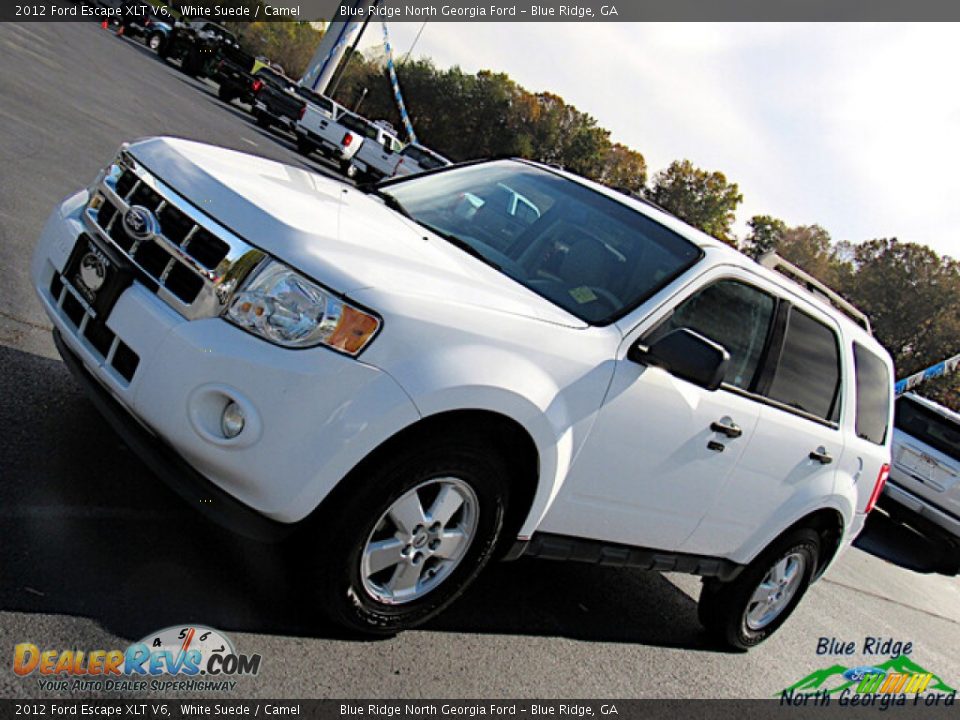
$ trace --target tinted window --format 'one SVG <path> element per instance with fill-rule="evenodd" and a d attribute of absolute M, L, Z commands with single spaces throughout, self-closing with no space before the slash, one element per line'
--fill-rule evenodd
<path fill-rule="evenodd" d="M 356 115 L 345 114 L 338 119 L 338 123 L 344 127 L 364 137 L 376 140 L 378 135 L 378 131 L 376 127 L 371 125 Z"/>
<path fill-rule="evenodd" d="M 795 308 L 790 313 L 781 357 L 773 378 L 768 394 L 771 399 L 823 419 L 835 421 L 839 418 L 839 398 L 840 376 L 839 349 L 836 334 L 825 325 Z"/>
<path fill-rule="evenodd" d="M 403 150 L 403 154 L 409 157 L 426 170 L 437 168 L 448 164 L 444 159 L 417 146 L 409 145 Z"/>
<path fill-rule="evenodd" d="M 854 342 L 854 353 L 856 380 L 856 420 L 855 427 L 857 436 L 878 444 L 884 444 L 887 435 L 890 397 L 890 378 L 886 364 L 879 357 Z"/>
<path fill-rule="evenodd" d="M 594 323 L 607 323 L 624 314 L 692 265 L 703 255 L 699 247 L 622 202 L 559 174 L 517 161 L 498 161 L 454 168 L 430 175 L 421 175 L 390 184 L 383 189 L 397 200 L 417 222 L 458 244 L 465 244 L 506 275 L 583 320 Z M 522 217 L 517 216 L 517 203 L 525 203 Z"/>
<path fill-rule="evenodd" d="M 894 423 L 895 427 L 956 460 L 960 460 L 960 425 L 927 408 L 908 397 L 901 397 L 896 401 Z"/>
<path fill-rule="evenodd" d="M 646 340 L 648 344 L 675 329 L 688 328 L 724 346 L 732 357 L 723 382 L 745 390 L 750 389 L 756 375 L 768 335 L 775 308 L 775 301 L 772 296 L 738 281 L 723 280 L 707 287 L 684 301 Z"/>

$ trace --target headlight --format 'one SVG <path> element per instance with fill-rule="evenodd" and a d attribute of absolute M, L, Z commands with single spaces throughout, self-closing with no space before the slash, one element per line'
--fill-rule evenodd
<path fill-rule="evenodd" d="M 380 319 L 345 302 L 280 262 L 269 260 L 238 291 L 224 316 L 237 325 L 274 343 L 285 347 L 300 348 L 324 345 L 354 356 L 364 348 L 379 328 Z"/>

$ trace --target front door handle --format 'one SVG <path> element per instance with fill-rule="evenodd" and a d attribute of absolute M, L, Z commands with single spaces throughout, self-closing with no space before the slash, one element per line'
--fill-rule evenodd
<path fill-rule="evenodd" d="M 740 437 L 742 434 L 742 429 L 728 417 L 725 417 L 720 420 L 713 422 L 709 428 L 713 431 L 722 434 L 731 439 Z"/>
<path fill-rule="evenodd" d="M 833 458 L 822 445 L 815 450 L 809 453 L 809 458 L 818 462 L 823 465 L 832 463 Z"/>

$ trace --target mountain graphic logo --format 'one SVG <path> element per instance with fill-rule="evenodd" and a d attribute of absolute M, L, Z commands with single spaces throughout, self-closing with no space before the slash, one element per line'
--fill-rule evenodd
<path fill-rule="evenodd" d="M 866 692 L 891 692 L 883 689 L 885 679 L 890 679 L 892 675 L 904 676 L 904 682 L 897 684 L 895 692 L 909 692 L 910 683 L 906 679 L 931 676 L 923 687 L 927 691 L 950 693 L 957 691 L 939 676 L 925 669 L 904 655 L 899 656 L 875 665 L 850 668 L 839 665 L 835 665 L 815 671 L 788 687 L 778 694 L 823 692 L 829 695 L 837 694 L 847 689 L 853 692 L 865 692 L 859 689 L 873 677 L 877 680 L 869 684 Z"/>

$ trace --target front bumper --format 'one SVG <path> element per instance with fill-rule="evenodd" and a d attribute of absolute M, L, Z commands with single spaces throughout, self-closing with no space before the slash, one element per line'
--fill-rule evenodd
<path fill-rule="evenodd" d="M 121 293 L 105 321 L 108 329 L 140 359 L 131 378 L 124 377 L 70 319 L 51 292 L 54 277 L 62 273 L 79 236 L 93 234 L 80 217 L 88 195 L 85 191 L 69 198 L 48 218 L 33 259 L 32 282 L 60 338 L 61 353 L 83 371 L 122 414 L 126 426 L 138 425 L 158 445 L 167 448 L 201 478 L 236 501 L 275 522 L 292 523 L 304 519 L 360 460 L 399 430 L 420 417 L 409 397 L 389 375 L 363 362 L 321 347 L 296 351 L 272 345 L 218 318 L 186 320 L 138 280 Z M 219 416 L 228 399 L 238 403 L 247 413 L 247 424 L 238 436 L 227 440 L 219 430 Z M 156 468 L 158 459 L 137 440 L 130 445 Z"/>
<path fill-rule="evenodd" d="M 926 500 L 912 493 L 888 478 L 884 487 L 883 494 L 887 500 L 897 503 L 944 530 L 960 540 L 960 519 L 938 508 Z"/>

